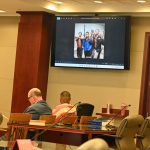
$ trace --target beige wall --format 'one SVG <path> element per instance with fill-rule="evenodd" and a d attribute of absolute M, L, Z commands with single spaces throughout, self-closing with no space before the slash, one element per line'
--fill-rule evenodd
<path fill-rule="evenodd" d="M 0 99 L 1 97 L 0 104 L 0 112 L 3 112 L 4 115 L 9 116 L 11 106 L 12 90 L 13 85 L 14 67 L 15 62 L 16 46 L 17 37 L 18 25 L 19 17 L 0 17 Z M 4 121 L 3 125 L 6 125 L 7 120 L 5 118 Z"/>
<path fill-rule="evenodd" d="M 104 105 L 105 107 L 107 103 L 113 104 L 113 107 L 120 107 L 121 103 L 124 102 L 132 105 L 130 109 L 131 114 L 138 113 L 140 89 L 141 76 L 142 64 L 143 53 L 144 41 L 144 36 L 145 32 L 150 32 L 150 18 L 132 18 L 131 45 L 131 69 L 125 71 L 111 70 L 101 70 L 87 69 L 57 68 L 49 67 L 49 77 L 48 86 L 47 101 L 52 108 L 58 104 L 59 104 L 59 95 L 61 91 L 66 90 L 70 91 L 72 95 L 72 103 L 79 102 L 77 101 L 93 103 L 95 106 L 95 112 L 99 112 Z M 17 36 L 19 17 L 0 17 L 0 92 L 0 98 L 1 96 L 0 105 L 0 112 L 4 112 L 5 116 L 9 116 L 11 106 L 11 102 L 13 82 L 14 68 Z M 5 120 L 2 126 L 5 126 L 7 121 Z"/>

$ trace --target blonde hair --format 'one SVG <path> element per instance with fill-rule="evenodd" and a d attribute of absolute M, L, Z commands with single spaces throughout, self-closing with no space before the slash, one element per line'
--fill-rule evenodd
<path fill-rule="evenodd" d="M 61 91 L 60 98 L 63 102 L 64 103 L 69 103 L 71 99 L 71 94 L 67 91 L 63 91 L 62 93 Z"/>
<path fill-rule="evenodd" d="M 40 89 L 36 88 L 32 88 L 28 93 L 28 98 L 32 96 L 42 96 Z"/>

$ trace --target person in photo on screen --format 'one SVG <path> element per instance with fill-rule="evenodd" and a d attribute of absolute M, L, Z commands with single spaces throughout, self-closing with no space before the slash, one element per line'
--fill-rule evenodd
<path fill-rule="evenodd" d="M 36 88 L 32 88 L 28 93 L 28 101 L 29 101 L 31 105 L 25 109 L 24 113 L 32 114 L 32 119 L 34 120 L 38 120 L 41 114 L 42 115 L 50 115 L 52 114 L 52 110 L 46 102 L 47 101 L 43 100 L 41 91 L 39 90 L 41 89 Z"/>
<path fill-rule="evenodd" d="M 92 48 L 91 49 L 92 53 L 91 56 L 92 54 L 91 58 L 94 58 L 95 52 L 95 34 L 93 28 L 90 33 L 90 37 L 89 37 L 92 44 Z"/>
<path fill-rule="evenodd" d="M 75 38 L 77 46 L 77 58 L 82 58 L 82 50 L 83 52 L 82 43 L 82 32 L 79 32 L 78 35 L 79 36 Z"/>
<path fill-rule="evenodd" d="M 85 58 L 91 58 L 92 54 L 92 40 L 90 38 L 89 32 L 86 32 L 85 34 L 85 38 L 84 38 L 82 43 L 83 45 L 83 47 Z"/>
<path fill-rule="evenodd" d="M 55 115 L 56 115 L 56 120 L 54 121 L 59 122 L 64 115 L 66 115 L 66 113 L 70 115 L 75 115 L 76 113 L 76 108 L 73 108 L 73 105 L 70 104 L 71 98 L 71 94 L 67 91 L 62 91 L 60 94 L 60 103 L 62 103 L 58 105 L 53 109 L 52 114 Z M 56 143 L 56 147 L 55 150 L 66 150 L 66 145 L 64 144 L 60 144 Z"/>
<path fill-rule="evenodd" d="M 102 45 L 104 45 L 104 40 L 102 32 L 101 33 L 99 29 L 96 29 L 95 34 L 95 40 L 94 45 L 96 46 L 94 46 L 97 53 L 98 53 L 97 58 L 98 59 L 100 59 L 100 55 L 102 50 Z"/>

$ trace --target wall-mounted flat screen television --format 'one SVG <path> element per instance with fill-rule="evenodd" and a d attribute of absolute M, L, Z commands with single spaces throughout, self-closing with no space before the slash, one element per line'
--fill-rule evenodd
<path fill-rule="evenodd" d="M 56 16 L 55 24 L 56 24 L 51 56 L 51 62 L 52 66 L 61 67 L 65 67 L 88 68 L 95 68 L 116 69 L 129 69 L 130 63 L 130 16 L 106 16 L 104 17 L 100 16 L 96 17 L 88 16 Z"/>

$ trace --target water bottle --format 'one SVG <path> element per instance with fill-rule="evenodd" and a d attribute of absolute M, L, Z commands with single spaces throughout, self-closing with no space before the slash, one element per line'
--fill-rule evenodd
<path fill-rule="evenodd" d="M 124 103 L 122 103 L 121 106 L 121 116 L 125 116 L 125 113 L 127 105 Z"/>
<path fill-rule="evenodd" d="M 111 104 L 108 103 L 107 106 L 107 114 L 110 114 Z"/>

